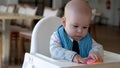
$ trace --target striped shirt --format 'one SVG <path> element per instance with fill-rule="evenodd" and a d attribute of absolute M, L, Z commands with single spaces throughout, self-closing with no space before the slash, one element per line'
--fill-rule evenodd
<path fill-rule="evenodd" d="M 62 48 L 62 46 L 60 42 L 60 40 L 58 36 L 57 31 L 55 32 L 51 35 L 50 44 L 50 53 L 52 58 L 60 60 L 65 60 L 72 61 L 73 58 L 75 54 L 78 54 L 76 52 Z M 93 52 L 97 52 L 96 51 L 100 53 L 101 56 L 103 56 L 103 50 L 104 52 L 102 45 L 98 44 L 93 38 L 92 40 L 92 44 L 93 42 L 92 47 L 92 48 L 89 53 Z M 73 41 L 71 38 L 70 39 Z"/>

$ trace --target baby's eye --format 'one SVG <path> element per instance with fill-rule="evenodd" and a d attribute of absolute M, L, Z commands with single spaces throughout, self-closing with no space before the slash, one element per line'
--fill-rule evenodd
<path fill-rule="evenodd" d="M 87 29 L 89 27 L 83 27 L 83 29 Z"/>
<path fill-rule="evenodd" d="M 79 26 L 75 25 L 73 27 L 77 28 Z"/>

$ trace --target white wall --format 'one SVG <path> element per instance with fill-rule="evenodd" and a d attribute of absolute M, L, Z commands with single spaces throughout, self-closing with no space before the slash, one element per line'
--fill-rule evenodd
<path fill-rule="evenodd" d="M 5 4 L 6 2 L 6 0 L 0 0 L 0 4 Z"/>
<path fill-rule="evenodd" d="M 107 17 L 109 19 L 107 23 L 102 23 L 104 24 L 113 25 L 114 26 L 118 26 L 119 25 L 119 21 L 118 8 L 120 8 L 120 3 L 119 5 L 120 1 L 120 0 L 110 0 L 111 2 L 111 9 L 109 10 L 106 9 L 106 0 L 87 0 L 91 6 L 92 8 L 96 8 L 97 10 L 97 12 L 103 13 L 105 17 Z M 62 5 L 64 5 L 70 0 L 62 0 Z M 57 1 L 59 0 L 55 0 Z M 59 3 L 59 2 L 58 1 L 58 3 Z M 56 5 L 57 7 L 57 4 Z"/>
<path fill-rule="evenodd" d="M 0 0 L 0 4 L 7 4 L 5 5 L 10 4 L 18 4 L 18 0 Z"/>
<path fill-rule="evenodd" d="M 52 7 L 53 8 L 55 9 L 63 7 L 62 6 L 62 0 L 53 0 Z"/>
<path fill-rule="evenodd" d="M 115 25 L 119 25 L 120 27 L 120 17 L 119 19 L 120 16 L 120 12 L 119 14 L 120 11 L 118 13 L 118 8 L 120 8 L 120 0 L 114 0 L 115 2 L 115 8 L 114 6 L 115 9 L 114 14 L 115 14 L 114 18 L 114 22 L 116 22 Z"/>
<path fill-rule="evenodd" d="M 7 2 L 5 3 L 10 4 L 18 4 L 18 0 L 7 0 Z"/>
<path fill-rule="evenodd" d="M 96 8 L 97 10 L 97 12 L 103 13 L 105 17 L 108 17 L 109 19 L 109 20 L 107 24 L 117 26 L 119 25 L 119 21 L 118 12 L 118 8 L 120 8 L 120 4 L 119 6 L 120 0 L 111 0 L 111 9 L 109 10 L 106 9 L 106 0 L 88 0 L 90 5 L 91 5 L 92 8 Z"/>

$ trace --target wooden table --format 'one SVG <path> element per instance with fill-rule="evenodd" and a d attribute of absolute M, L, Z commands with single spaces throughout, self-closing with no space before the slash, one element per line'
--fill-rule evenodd
<path fill-rule="evenodd" d="M 8 63 L 9 55 L 9 44 L 10 46 L 9 42 L 9 38 L 11 37 L 9 37 L 10 31 L 9 27 L 10 23 L 8 23 L 8 20 L 15 20 L 13 19 L 17 20 L 30 19 L 39 19 L 43 17 L 39 16 L 30 16 L 24 15 L 14 14 L 4 13 L 0 13 L 0 18 L 2 21 L 2 60 L 3 64 L 1 65 L 6 66 L 6 63 Z"/>

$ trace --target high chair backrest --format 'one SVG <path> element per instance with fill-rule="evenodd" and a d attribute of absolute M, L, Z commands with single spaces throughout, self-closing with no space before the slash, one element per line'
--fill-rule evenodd
<path fill-rule="evenodd" d="M 30 53 L 38 53 L 42 54 L 46 56 L 50 56 L 49 49 L 49 44 L 50 38 L 53 32 L 57 30 L 58 26 L 60 26 L 61 22 L 60 24 L 61 20 L 61 18 L 52 16 L 48 17 L 45 17 L 40 20 L 35 26 L 33 30 L 32 36 L 31 45 Z"/>

